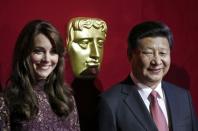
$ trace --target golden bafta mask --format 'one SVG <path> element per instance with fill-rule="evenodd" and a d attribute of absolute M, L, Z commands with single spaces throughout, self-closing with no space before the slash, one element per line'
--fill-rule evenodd
<path fill-rule="evenodd" d="M 107 25 L 106 24 L 103 20 L 96 18 L 76 17 L 78 18 L 73 18 L 69 23 L 68 28 L 67 49 L 69 56 L 70 61 L 74 75 L 79 78 L 93 78 L 98 74 L 101 64 L 103 56 L 103 45 L 106 38 L 107 29 Z"/>

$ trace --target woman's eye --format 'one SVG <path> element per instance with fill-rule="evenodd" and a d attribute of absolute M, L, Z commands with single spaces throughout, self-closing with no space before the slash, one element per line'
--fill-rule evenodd
<path fill-rule="evenodd" d="M 52 54 L 57 54 L 57 53 L 56 49 L 53 49 L 49 52 Z"/>
<path fill-rule="evenodd" d="M 42 49 L 34 49 L 32 52 L 36 54 L 40 54 L 44 52 L 43 51 Z"/>

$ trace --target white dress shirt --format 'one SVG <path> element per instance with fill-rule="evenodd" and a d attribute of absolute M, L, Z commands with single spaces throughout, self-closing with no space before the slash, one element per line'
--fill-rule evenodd
<path fill-rule="evenodd" d="M 149 109 L 150 104 L 150 100 L 149 96 L 153 89 L 139 82 L 134 76 L 132 72 L 131 71 L 130 75 L 133 81 L 136 85 L 138 87 L 138 91 L 147 108 L 150 113 L 150 107 Z M 169 122 L 168 121 L 168 115 L 166 106 L 166 102 L 165 95 L 163 91 L 161 85 L 161 81 L 154 90 L 157 92 L 158 92 L 159 96 L 157 99 L 160 107 L 165 117 L 167 124 L 167 126 Z"/>

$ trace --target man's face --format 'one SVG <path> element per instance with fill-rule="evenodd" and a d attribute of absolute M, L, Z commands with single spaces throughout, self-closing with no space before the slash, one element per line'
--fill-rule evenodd
<path fill-rule="evenodd" d="M 81 77 L 86 78 L 95 77 L 99 71 L 102 60 L 103 54 L 103 44 L 105 40 L 105 32 L 103 32 L 99 29 L 95 29 L 94 27 L 89 28 L 91 29 L 83 28 L 82 30 L 74 31 L 74 37 L 73 41 L 69 42 L 68 47 L 68 51 L 73 71 L 76 77 Z"/>
<path fill-rule="evenodd" d="M 132 69 L 134 76 L 142 83 L 148 86 L 152 87 L 156 85 L 161 81 L 164 76 L 168 71 L 170 66 L 171 61 L 170 56 L 170 49 L 168 41 L 165 37 L 147 37 L 143 38 L 138 41 L 139 43 L 137 49 L 134 50 L 131 55 L 130 62 L 131 60 Z"/>

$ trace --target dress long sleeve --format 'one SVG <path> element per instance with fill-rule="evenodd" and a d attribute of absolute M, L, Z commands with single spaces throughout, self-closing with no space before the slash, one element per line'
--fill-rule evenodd
<path fill-rule="evenodd" d="M 76 104 L 74 98 L 73 99 L 74 105 L 74 109 L 70 114 L 68 117 L 68 124 L 71 124 L 67 126 L 71 129 L 68 130 L 73 131 L 80 131 L 80 127 L 78 114 Z"/>
<path fill-rule="evenodd" d="M 0 97 L 0 131 L 10 131 L 10 122 L 9 111 L 7 105 L 5 104 L 5 100 L 1 94 Z"/>

